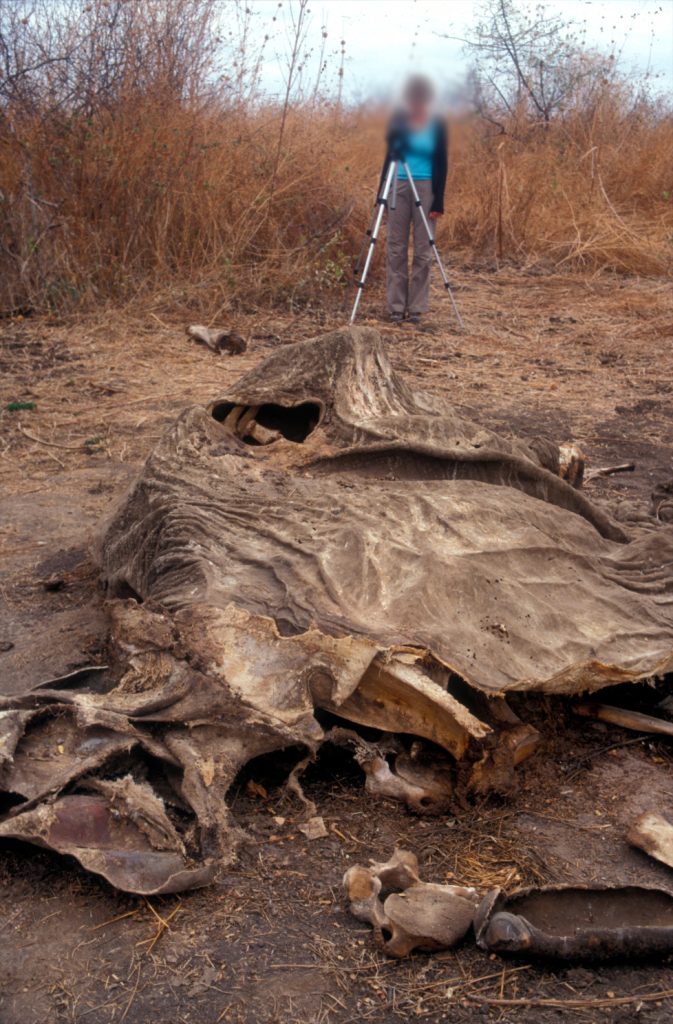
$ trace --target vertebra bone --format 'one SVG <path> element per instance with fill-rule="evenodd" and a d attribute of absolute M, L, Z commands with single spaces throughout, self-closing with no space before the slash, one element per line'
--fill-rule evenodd
<path fill-rule="evenodd" d="M 372 864 L 370 868 L 355 866 L 346 871 L 343 882 L 351 912 L 360 920 L 368 921 L 372 924 L 377 942 L 388 955 L 402 958 L 414 950 L 436 951 L 454 946 L 465 935 L 472 923 L 474 913 L 479 903 L 479 896 L 474 889 L 458 886 L 422 882 L 418 877 L 418 864 L 414 853 L 397 849 L 388 862 Z M 380 897 L 381 890 L 395 886 L 403 891 L 390 893 L 382 904 Z"/>

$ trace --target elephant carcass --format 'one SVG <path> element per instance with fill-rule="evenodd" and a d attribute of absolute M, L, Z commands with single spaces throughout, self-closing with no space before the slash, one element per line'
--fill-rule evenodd
<path fill-rule="evenodd" d="M 376 331 L 354 327 L 279 349 L 208 408 L 195 407 L 184 412 L 161 440 L 108 529 L 102 547 L 103 574 L 112 595 L 133 593 L 172 612 L 197 603 L 222 609 L 231 604 L 273 621 L 282 636 L 301 635 L 313 627 L 328 636 L 365 638 L 388 657 L 417 668 L 432 660 L 490 698 L 523 689 L 556 693 L 586 691 L 667 671 L 673 656 L 673 529 L 665 526 L 635 536 L 547 468 L 529 445 L 504 437 L 461 416 L 446 399 L 412 391 L 392 369 Z M 370 713 L 353 701 L 349 707 L 356 722 Z"/>
<path fill-rule="evenodd" d="M 313 752 L 324 738 L 317 708 L 356 724 L 428 740 L 450 753 L 478 791 L 509 784 L 512 766 L 534 746 L 534 731 L 501 713 L 509 691 L 575 693 L 665 672 L 673 663 L 673 528 L 630 533 L 552 471 L 559 467 L 542 446 L 508 439 L 463 417 L 446 399 L 413 391 L 393 372 L 376 331 L 354 327 L 278 350 L 208 407 L 190 407 L 169 428 L 104 532 L 99 555 L 111 613 L 111 684 L 106 692 L 55 686 L 0 704 L 0 786 L 12 804 L 0 823 L 0 835 L 16 835 L 69 851 L 136 847 L 144 858 L 171 853 L 162 877 L 156 858 L 145 882 L 109 870 L 112 855 L 85 855 L 115 884 L 137 891 L 167 891 L 189 873 L 231 862 L 237 833 L 224 801 L 238 769 L 259 754 L 290 747 Z M 43 808 L 78 795 L 98 801 L 101 830 L 78 847 L 72 828 L 57 829 Z M 120 837 L 106 826 L 103 804 L 136 830 Z"/>

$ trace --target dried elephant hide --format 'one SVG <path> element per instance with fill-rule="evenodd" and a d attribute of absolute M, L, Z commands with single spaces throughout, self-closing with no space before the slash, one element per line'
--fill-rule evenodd
<path fill-rule="evenodd" d="M 280 349 L 209 407 L 184 411 L 159 444 L 105 534 L 100 558 L 111 602 L 114 687 L 106 693 L 58 685 L 0 703 L 0 786 L 14 804 L 0 824 L 0 835 L 17 836 L 69 853 L 122 888 L 155 893 L 203 883 L 235 854 L 236 831 L 226 809 L 225 794 L 240 767 L 256 755 L 293 746 L 313 752 L 325 736 L 313 712 L 323 708 L 351 722 L 433 741 L 469 770 L 469 784 L 477 790 L 506 785 L 513 766 L 532 749 L 536 734 L 510 714 L 502 697 L 516 689 L 570 694 L 666 672 L 673 662 L 673 528 L 630 534 L 558 476 L 558 450 L 507 439 L 458 415 L 445 400 L 413 391 L 393 373 L 376 332 L 356 327 Z M 386 774 L 381 792 L 395 789 Z M 423 803 L 414 781 L 413 800 Z"/>
<path fill-rule="evenodd" d="M 508 896 L 497 888 L 484 897 L 474 917 L 474 927 L 477 944 L 485 951 L 506 955 L 520 955 L 528 959 L 539 957 L 576 961 L 587 960 L 593 962 L 612 959 L 631 960 L 635 957 L 670 956 L 673 951 L 673 894 L 665 889 L 633 885 L 617 886 L 597 885 L 557 885 L 518 890 Z"/>

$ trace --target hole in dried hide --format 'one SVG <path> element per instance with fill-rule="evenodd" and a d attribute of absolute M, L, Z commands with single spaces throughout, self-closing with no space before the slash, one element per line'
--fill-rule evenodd
<path fill-rule="evenodd" d="M 252 758 L 240 769 L 228 791 L 228 799 L 232 807 L 236 805 L 240 814 L 240 799 L 246 800 L 249 796 L 246 785 L 249 781 L 261 787 L 256 798 L 251 798 L 254 806 L 266 791 L 269 801 L 276 801 L 290 774 L 300 760 L 305 757 L 307 752 L 305 747 L 297 745 Z M 354 759 L 352 751 L 327 741 L 320 746 L 314 762 L 308 765 L 301 775 L 300 783 L 305 792 L 316 799 L 323 799 L 337 786 L 342 785 L 362 789 L 363 771 Z"/>
<path fill-rule="evenodd" d="M 252 781 L 272 793 L 284 785 L 289 774 L 300 760 L 306 756 L 307 750 L 303 745 L 293 745 L 284 749 L 256 756 L 249 761 L 240 769 L 228 790 L 228 794 L 236 801 L 245 788 L 248 781 Z"/>
<path fill-rule="evenodd" d="M 320 406 L 314 402 L 307 402 L 294 406 L 287 406 L 271 403 L 256 406 L 238 406 L 233 403 L 222 402 L 213 407 L 211 416 L 219 422 L 227 421 L 246 444 L 255 446 L 269 443 L 280 436 L 295 443 L 302 443 L 318 425 L 321 412 Z"/>
<path fill-rule="evenodd" d="M 271 404 L 261 406 L 255 418 L 260 424 L 268 429 L 276 430 L 287 439 L 297 443 L 303 442 L 318 424 L 320 416 L 320 408 L 316 403 L 306 402 L 294 407 L 288 407 Z"/>
<path fill-rule="evenodd" d="M 276 618 L 275 621 L 278 633 L 282 637 L 290 637 L 302 635 L 305 631 L 304 629 L 297 626 L 289 620 L 284 618 Z"/>
<path fill-rule="evenodd" d="M 0 815 L 5 815 L 13 808 L 25 802 L 25 797 L 12 792 L 7 792 L 0 794 Z"/>
<path fill-rule="evenodd" d="M 235 408 L 235 404 L 230 402 L 222 402 L 215 405 L 212 410 L 212 415 L 215 420 L 219 422 L 223 422 L 231 411 Z"/>
<path fill-rule="evenodd" d="M 655 680 L 642 681 L 638 684 L 624 683 L 602 688 L 598 698 L 602 704 L 618 705 L 625 708 L 642 711 L 646 713 L 659 713 L 654 709 L 661 707 L 661 703 L 671 694 L 671 685 L 673 681 L 673 672 Z M 672 709 L 664 703 L 663 712 L 670 714 Z"/>
<path fill-rule="evenodd" d="M 363 784 L 363 770 L 354 759 L 352 751 L 328 741 L 320 746 L 315 762 L 308 766 L 302 777 L 302 783 L 305 789 L 318 799 L 324 799 L 336 786 L 343 785 L 360 791 Z"/>
<path fill-rule="evenodd" d="M 143 599 L 126 580 L 120 580 L 115 582 L 111 589 L 111 596 L 122 599 L 133 599 L 139 604 L 143 604 Z"/>

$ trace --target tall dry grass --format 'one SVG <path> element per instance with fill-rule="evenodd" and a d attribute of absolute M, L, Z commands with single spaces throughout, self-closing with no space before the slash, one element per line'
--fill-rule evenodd
<path fill-rule="evenodd" d="M 225 88 L 203 87 L 205 20 L 195 25 L 195 37 L 171 48 L 138 10 L 162 10 L 152 5 L 136 8 L 137 19 L 114 44 L 141 33 L 145 47 L 141 60 L 110 77 L 110 57 L 100 46 L 73 72 L 73 83 L 41 72 L 20 75 L 0 100 L 0 310 L 65 308 L 149 296 L 165 307 L 179 305 L 206 313 L 248 304 L 319 304 L 352 284 L 351 267 L 369 219 L 383 151 L 379 113 L 367 109 L 345 109 L 317 89 L 297 97 L 288 89 L 284 104 L 266 101 L 246 85 L 240 63 Z M 593 81 L 560 118 L 544 129 L 521 116 L 507 124 L 505 134 L 477 118 L 463 118 L 453 126 L 446 213 L 439 231 L 445 257 L 631 274 L 670 274 L 673 269 L 673 114 L 661 103 L 640 96 L 620 78 Z M 201 0 L 171 0 L 170 8 L 206 18 Z M 111 2 L 89 5 L 97 13 L 111 9 Z M 81 90 L 89 83 L 89 96 L 82 102 Z M 70 99 L 63 102 L 61 91 L 70 89 Z"/>

